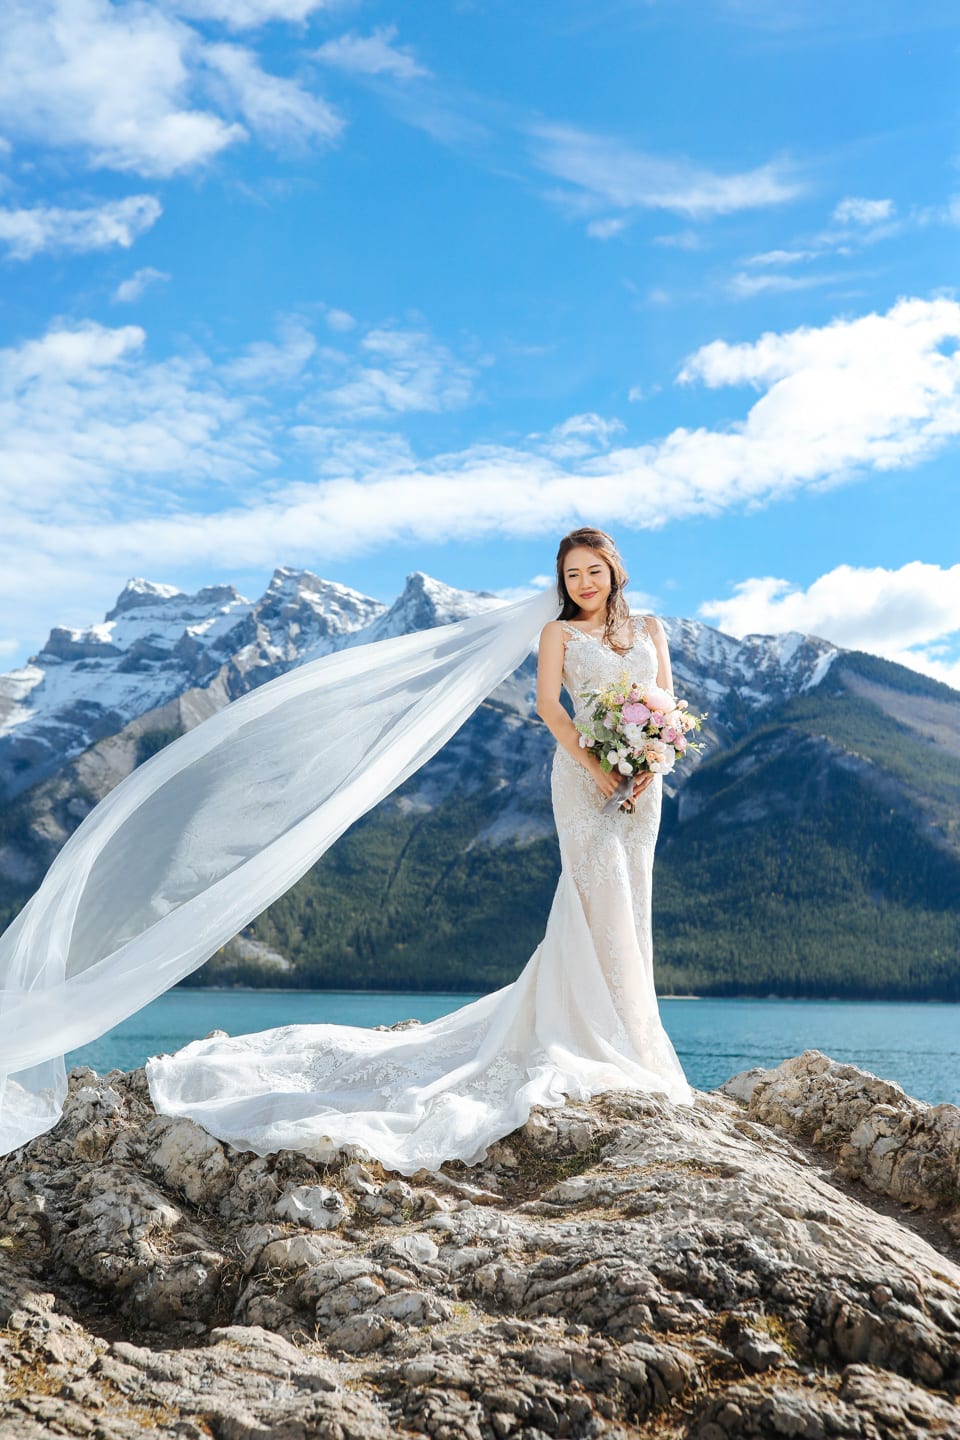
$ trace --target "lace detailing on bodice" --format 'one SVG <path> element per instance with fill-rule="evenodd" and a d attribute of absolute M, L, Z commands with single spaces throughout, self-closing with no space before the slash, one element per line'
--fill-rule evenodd
<path fill-rule="evenodd" d="M 569 869 L 585 901 L 608 868 L 617 865 L 639 872 L 652 863 L 652 852 L 659 829 L 662 795 L 662 777 L 657 775 L 637 799 L 634 814 L 601 813 L 605 798 L 586 768 L 558 744 L 552 766 L 552 798 L 563 863 Z M 642 620 L 634 616 L 635 643 L 622 656 L 595 637 L 563 621 L 566 642 L 562 680 L 573 702 L 575 719 L 586 718 L 589 706 L 579 693 L 615 681 L 624 671 L 642 687 L 655 682 L 658 669 L 657 650 Z"/>
<path fill-rule="evenodd" d="M 658 669 L 658 657 L 654 643 L 643 620 L 633 616 L 634 642 L 625 653 L 620 654 L 598 638 L 566 622 L 561 621 L 566 639 L 563 672 L 563 681 L 574 705 L 576 720 L 584 718 L 589 708 L 578 692 L 595 689 L 618 678 L 625 670 L 642 688 L 655 683 Z"/>

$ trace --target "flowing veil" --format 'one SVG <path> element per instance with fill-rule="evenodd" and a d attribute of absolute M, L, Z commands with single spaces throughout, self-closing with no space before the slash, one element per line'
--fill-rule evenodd
<path fill-rule="evenodd" d="M 193 971 L 301 877 L 345 830 L 421 767 L 528 654 L 539 631 L 560 609 L 552 589 L 451 624 L 338 651 L 287 672 L 232 702 L 135 769 L 94 808 L 62 848 L 33 897 L 0 937 L 0 1154 L 7 1153 L 56 1124 L 66 1095 L 65 1052 L 91 1041 Z"/>

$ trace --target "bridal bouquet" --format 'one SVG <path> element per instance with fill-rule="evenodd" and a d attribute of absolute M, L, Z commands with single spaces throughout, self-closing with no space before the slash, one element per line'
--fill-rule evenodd
<path fill-rule="evenodd" d="M 632 814 L 634 805 L 631 793 L 634 777 L 643 771 L 666 774 L 690 751 L 702 751 L 705 743 L 688 738 L 692 733 L 699 730 L 706 715 L 689 710 L 688 702 L 656 686 L 641 687 L 624 671 L 617 682 L 601 689 L 579 692 L 591 707 L 589 720 L 574 723 L 580 732 L 580 746 L 595 752 L 605 773 L 617 770 L 624 779 L 603 808 L 604 812 L 618 808 Z"/>

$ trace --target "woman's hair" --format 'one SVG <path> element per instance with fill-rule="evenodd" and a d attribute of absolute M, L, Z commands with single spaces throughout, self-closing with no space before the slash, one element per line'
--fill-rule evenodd
<path fill-rule="evenodd" d="M 571 619 L 579 613 L 579 607 L 570 597 L 567 591 L 564 574 L 566 557 L 573 548 L 586 547 L 596 551 L 609 568 L 611 584 L 606 606 L 606 616 L 603 639 L 607 642 L 629 620 L 630 614 L 625 594 L 629 578 L 614 542 L 606 532 L 592 527 L 583 527 L 570 532 L 561 540 L 557 555 L 557 590 L 561 608 L 561 619 Z"/>

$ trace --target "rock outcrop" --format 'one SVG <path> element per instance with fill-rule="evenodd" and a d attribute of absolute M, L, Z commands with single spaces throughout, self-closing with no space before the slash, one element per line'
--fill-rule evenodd
<path fill-rule="evenodd" d="M 683 1109 L 635 1092 L 537 1112 L 472 1170 L 455 1164 L 402 1180 L 353 1150 L 333 1151 L 324 1165 L 290 1152 L 263 1158 L 231 1151 L 191 1123 L 154 1114 L 142 1073 L 75 1071 L 60 1125 L 0 1164 L 0 1436 L 22 1440 L 58 1435 L 120 1440 L 149 1435 L 189 1440 L 377 1440 L 408 1435 L 467 1440 L 658 1436 L 709 1440 L 793 1436 L 880 1440 L 960 1436 L 960 1110 L 920 1105 L 894 1086 L 811 1051 L 771 1072 L 749 1072 Z"/>

